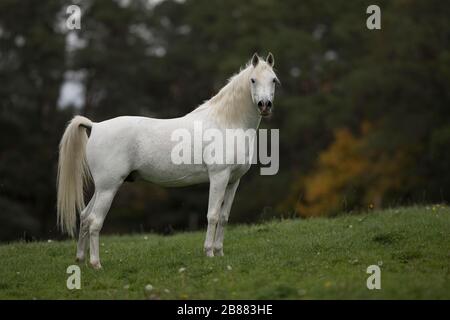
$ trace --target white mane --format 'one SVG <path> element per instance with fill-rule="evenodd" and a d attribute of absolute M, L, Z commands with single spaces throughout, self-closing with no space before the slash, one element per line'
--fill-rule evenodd
<path fill-rule="evenodd" d="M 218 93 L 191 112 L 192 113 L 203 111 L 207 111 L 211 116 L 227 125 L 231 126 L 237 122 L 241 122 L 255 117 L 256 109 L 253 105 L 250 89 L 250 75 L 253 73 L 256 78 L 259 73 L 269 68 L 271 68 L 264 60 L 260 59 L 258 65 L 255 67 L 252 66 L 251 62 L 247 63 L 245 67 L 241 68 L 240 72 L 229 78 L 228 82 Z"/>

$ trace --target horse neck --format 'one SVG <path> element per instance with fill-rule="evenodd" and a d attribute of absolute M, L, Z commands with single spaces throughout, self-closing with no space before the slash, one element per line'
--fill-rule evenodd
<path fill-rule="evenodd" d="M 249 83 L 249 69 L 247 68 L 242 71 L 237 75 L 233 77 L 229 83 L 219 91 L 219 93 L 208 101 L 210 113 L 223 127 L 228 128 L 258 129 L 261 118 L 252 101 Z"/>

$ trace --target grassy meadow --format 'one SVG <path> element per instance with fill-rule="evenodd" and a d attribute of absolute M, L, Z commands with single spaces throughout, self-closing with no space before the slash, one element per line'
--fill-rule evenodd
<path fill-rule="evenodd" d="M 67 266 L 75 264 L 75 240 L 26 243 L 19 242 L 0 245 L 0 299 L 432 299 L 450 299 L 450 208 L 442 205 L 373 211 L 359 215 L 346 215 L 335 218 L 322 218 L 275 221 L 257 225 L 229 226 L 225 238 L 225 257 L 205 258 L 202 249 L 205 232 L 181 233 L 171 236 L 144 234 L 121 236 L 100 236 L 103 270 L 95 271 L 86 264 L 81 264 L 81 290 L 67 290 Z M 367 266 L 377 264 L 381 269 L 381 290 L 367 290 Z"/>

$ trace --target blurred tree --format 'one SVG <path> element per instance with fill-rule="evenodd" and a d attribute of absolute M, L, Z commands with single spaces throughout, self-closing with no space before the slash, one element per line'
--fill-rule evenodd
<path fill-rule="evenodd" d="M 370 134 L 373 129 L 369 123 L 363 123 L 360 135 L 356 136 L 348 128 L 336 129 L 334 142 L 319 155 L 317 168 L 312 172 L 298 181 L 297 191 L 301 196 L 296 202 L 296 211 L 303 217 L 313 216 L 334 215 L 344 211 L 355 209 L 380 208 L 386 198 L 392 201 L 392 196 L 411 189 L 418 182 L 413 176 L 409 175 L 412 165 L 412 160 L 409 153 L 404 150 L 396 150 L 393 154 L 389 154 L 382 150 L 372 149 L 370 142 Z"/>
<path fill-rule="evenodd" d="M 281 208 L 293 207 L 308 214 L 319 214 L 336 213 L 338 208 L 345 211 L 357 209 L 371 198 L 384 205 L 448 201 L 448 165 L 446 161 L 450 153 L 447 134 L 450 121 L 449 94 L 448 62 L 450 31 L 446 14 L 450 6 L 444 2 L 392 1 L 380 4 L 382 11 L 382 31 L 370 31 L 357 27 L 358 13 L 351 9 L 336 17 L 329 32 L 325 36 L 339 44 L 333 59 L 323 65 L 327 79 L 318 94 L 308 96 L 309 101 L 316 95 L 316 101 L 310 102 L 311 108 L 319 108 L 323 114 L 312 118 L 311 126 L 321 129 L 347 128 L 347 136 L 340 132 L 334 141 L 327 133 L 317 134 L 324 144 L 311 141 L 314 146 L 324 149 L 329 145 L 328 150 L 321 154 L 340 154 L 342 163 L 358 160 L 360 167 L 342 165 L 333 167 L 333 176 L 328 173 L 322 156 L 304 161 L 320 169 L 311 175 L 311 167 L 298 171 L 297 178 L 287 202 Z M 371 175 L 388 177 L 393 174 L 401 182 L 403 176 L 409 176 L 414 183 L 406 183 L 393 190 L 381 182 L 374 185 L 372 179 L 358 181 L 358 193 L 354 193 L 352 201 L 344 200 L 344 195 L 349 196 L 344 190 L 336 193 L 338 186 L 351 188 L 353 178 L 361 176 L 353 170 L 366 171 Z M 358 152 L 359 144 L 365 145 L 366 152 L 380 154 L 377 165 L 365 163 L 366 159 Z M 375 125 L 368 137 L 356 137 L 349 132 L 356 132 L 365 120 Z M 315 209 L 303 207 L 299 209 L 298 198 L 307 195 L 311 198 L 302 201 L 319 201 L 321 206 L 317 205 Z M 351 149 L 346 153 L 336 149 L 341 143 Z M 395 159 L 408 162 L 408 166 L 397 166 Z M 331 181 L 338 176 L 347 177 L 344 181 Z M 304 126 L 300 125 L 296 129 L 304 133 Z M 316 187 L 316 192 L 305 190 L 309 187 Z M 315 150 L 306 154 L 313 156 L 317 154 Z M 344 137 L 348 137 L 346 145 Z"/>
<path fill-rule="evenodd" d="M 185 114 L 213 95 L 256 51 L 263 55 L 270 51 L 275 55 L 275 68 L 283 86 L 277 89 L 274 118 L 262 122 L 263 128 L 280 128 L 280 172 L 275 176 L 260 176 L 258 166 L 254 166 L 242 180 L 231 215 L 231 222 L 250 222 L 280 214 L 322 215 L 359 209 L 370 203 L 385 205 L 449 200 L 450 169 L 450 97 L 449 2 L 436 0 L 426 1 L 380 0 L 382 30 L 370 31 L 366 26 L 368 0 L 347 1 L 239 0 L 133 1 L 20 1 L 5 0 L 0 4 L 0 239 L 55 236 L 55 173 L 58 143 L 67 121 L 76 113 L 84 114 L 96 121 L 123 115 L 174 117 Z M 121 189 L 105 224 L 105 231 L 122 232 L 149 230 L 166 231 L 196 227 L 204 223 L 207 203 L 207 185 L 178 189 L 163 189 L 150 184 L 126 184 Z M 81 104 L 71 103 L 58 107 L 62 89 L 75 74 L 81 88 Z M 64 27 L 66 5 L 79 4 L 82 10 L 81 30 L 67 31 Z M 370 131 L 361 130 L 365 123 L 371 123 Z"/>
<path fill-rule="evenodd" d="M 58 112 L 56 103 L 65 68 L 64 61 L 64 35 L 58 31 L 57 20 L 61 7 L 58 2 L 43 3 L 28 0 L 26 3 L 6 0 L 0 2 L 0 100 L 1 104 L 0 115 L 0 207 L 2 218 L 0 225 L 0 235 L 2 239 L 23 236 L 34 236 L 52 231 L 55 196 L 55 179 L 54 172 L 57 156 L 58 137 L 64 125 L 64 116 Z"/>

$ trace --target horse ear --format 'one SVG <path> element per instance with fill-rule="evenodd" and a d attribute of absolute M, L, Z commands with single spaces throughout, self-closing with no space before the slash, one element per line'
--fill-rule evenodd
<path fill-rule="evenodd" d="M 266 61 L 272 68 L 274 65 L 274 58 L 273 54 L 269 52 L 269 53 L 266 59 Z"/>
<path fill-rule="evenodd" d="M 259 62 L 259 58 L 256 52 L 255 52 L 253 56 L 251 61 L 252 61 L 253 68 L 254 67 L 256 67 Z"/>

